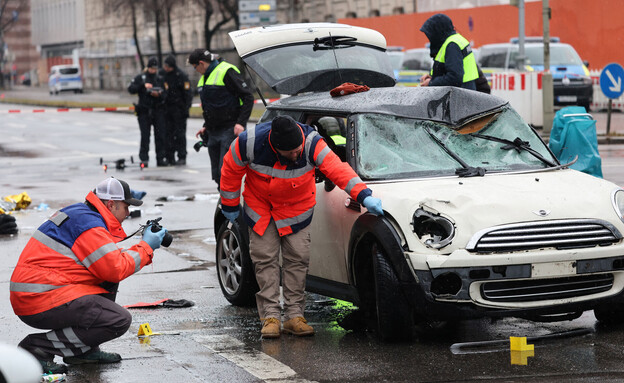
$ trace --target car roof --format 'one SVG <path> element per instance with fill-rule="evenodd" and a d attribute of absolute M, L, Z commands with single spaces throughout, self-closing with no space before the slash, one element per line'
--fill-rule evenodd
<path fill-rule="evenodd" d="M 441 122 L 453 126 L 460 126 L 483 115 L 488 114 L 505 106 L 509 102 L 498 97 L 462 88 L 442 86 L 443 87 L 396 87 L 372 88 L 368 91 L 356 93 L 339 97 L 331 97 L 328 92 L 308 94 L 284 98 L 268 105 L 267 109 L 306 111 L 317 113 L 331 113 L 339 115 L 347 115 L 357 113 L 374 113 Z"/>
<path fill-rule="evenodd" d="M 483 50 L 481 49 L 496 48 L 518 48 L 520 44 L 512 43 L 494 43 L 490 44 L 485 44 L 479 47 L 478 49 Z M 543 42 L 527 42 L 523 45 L 528 46 L 543 46 Z M 548 44 L 551 46 L 570 46 L 570 44 L 558 42 L 559 43 L 551 42 Z"/>

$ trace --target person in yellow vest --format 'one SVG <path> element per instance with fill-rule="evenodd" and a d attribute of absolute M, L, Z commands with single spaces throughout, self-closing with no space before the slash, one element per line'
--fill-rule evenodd
<path fill-rule="evenodd" d="M 197 132 L 196 137 L 201 137 L 208 150 L 211 162 L 212 178 L 219 186 L 220 183 L 220 170 L 222 166 L 224 156 L 227 152 L 232 142 L 245 128 L 253 107 L 254 99 L 248 86 L 237 67 L 222 60 L 219 56 L 204 49 L 196 49 L 188 56 L 188 61 L 201 76 L 197 86 L 200 97 L 204 120 L 204 126 Z"/>
<path fill-rule="evenodd" d="M 476 85 L 475 81 L 479 76 L 476 61 L 468 40 L 456 32 L 451 19 L 447 16 L 443 14 L 435 14 L 425 21 L 420 31 L 426 35 L 430 42 L 430 56 L 435 60 L 430 74 L 422 76 L 420 86 L 453 86 L 476 90 Z"/>

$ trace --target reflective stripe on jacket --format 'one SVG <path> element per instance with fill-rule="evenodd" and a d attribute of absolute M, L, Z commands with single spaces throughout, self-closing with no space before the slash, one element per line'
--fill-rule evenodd
<path fill-rule="evenodd" d="M 15 314 L 22 316 L 37 314 L 86 295 L 99 294 L 109 292 L 98 285 L 106 281 L 116 283 L 139 271 L 144 266 L 151 263 L 153 251 L 147 243 L 142 241 L 125 251 L 118 248 L 116 243 L 127 237 L 120 223 L 94 193 L 90 192 L 86 198 L 98 211 L 93 211 L 84 203 L 73 204 L 57 212 L 37 229 L 22 252 L 10 280 L 10 300 Z"/>
<path fill-rule="evenodd" d="M 207 112 L 211 112 L 221 108 L 234 109 L 239 107 L 244 103 L 241 99 L 235 96 L 225 88 L 224 78 L 227 71 L 231 69 L 241 74 L 237 67 L 224 61 L 222 61 L 213 69 L 207 78 L 205 74 L 201 76 L 197 85 L 203 110 Z"/>
<path fill-rule="evenodd" d="M 475 80 L 479 77 L 476 61 L 474 55 L 469 45 L 469 41 L 456 32 L 447 38 L 439 50 L 434 60 L 441 63 L 445 63 L 446 48 L 449 43 L 453 43 L 457 44 L 462 52 L 463 60 L 463 69 L 464 73 L 462 82 L 464 83 Z M 433 75 L 433 68 L 430 73 Z"/>
<path fill-rule="evenodd" d="M 315 168 L 318 167 L 329 179 L 355 199 L 362 203 L 365 197 L 370 196 L 371 192 L 348 164 L 341 161 L 329 148 L 324 140 L 313 127 L 299 123 L 304 138 L 303 151 L 299 159 L 294 163 L 289 163 L 270 145 L 269 138 L 272 122 L 266 122 L 244 132 L 232 143 L 223 161 L 220 190 L 222 207 L 226 211 L 234 211 L 239 208 L 242 176 L 246 176 L 243 195 L 244 199 L 244 217 L 248 224 L 258 235 L 263 235 L 272 218 L 275 222 L 281 236 L 297 232 L 310 224 L 316 199 Z"/>

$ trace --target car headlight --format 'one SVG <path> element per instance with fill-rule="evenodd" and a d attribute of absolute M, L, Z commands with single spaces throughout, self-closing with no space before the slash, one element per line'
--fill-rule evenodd
<path fill-rule="evenodd" d="M 591 78 L 589 77 L 583 77 L 582 79 L 582 83 L 585 85 L 592 85 L 593 83 Z"/>
<path fill-rule="evenodd" d="M 619 188 L 614 190 L 612 194 L 612 203 L 616 213 L 620 219 L 624 222 L 624 190 Z"/>
<path fill-rule="evenodd" d="M 438 214 L 427 211 L 419 207 L 414 214 L 412 223 L 414 232 L 426 246 L 436 249 L 440 249 L 451 243 L 455 233 L 455 228 L 453 222 L 449 219 Z M 622 206 L 624 207 L 624 197 Z"/>

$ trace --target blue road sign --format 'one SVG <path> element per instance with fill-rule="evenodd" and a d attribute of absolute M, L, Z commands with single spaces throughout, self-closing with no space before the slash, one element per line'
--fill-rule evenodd
<path fill-rule="evenodd" d="M 605 96 L 611 99 L 615 99 L 621 96 L 624 91 L 623 83 L 624 73 L 624 68 L 620 64 L 616 63 L 610 63 L 603 69 L 600 75 L 600 86 L 602 91 Z"/>

